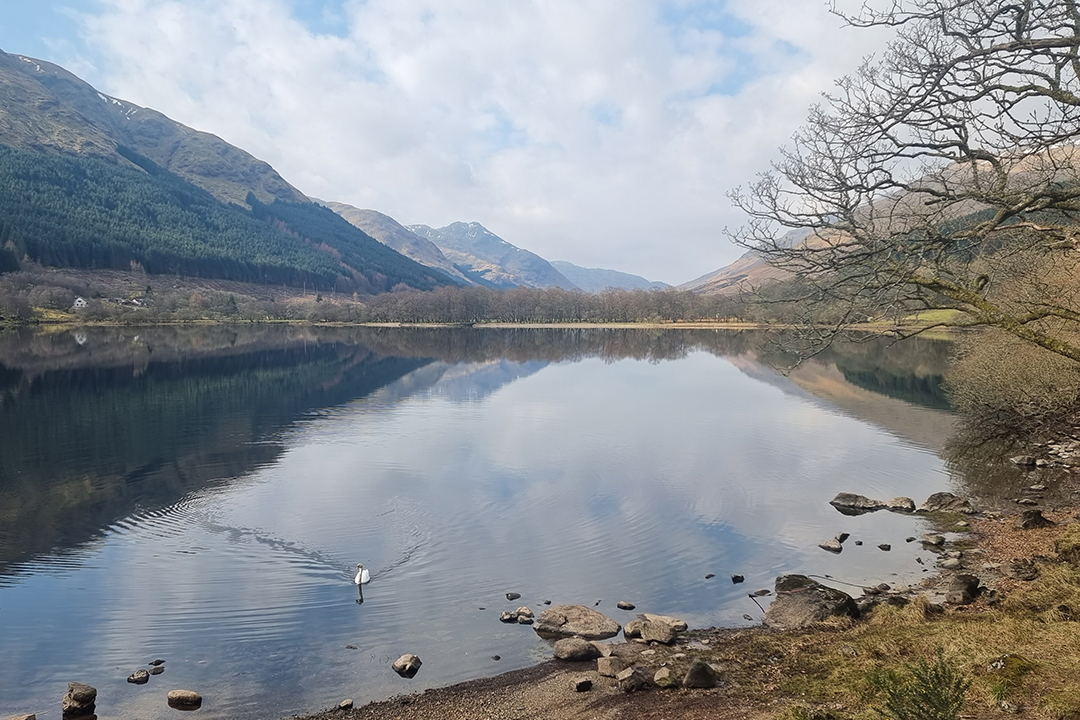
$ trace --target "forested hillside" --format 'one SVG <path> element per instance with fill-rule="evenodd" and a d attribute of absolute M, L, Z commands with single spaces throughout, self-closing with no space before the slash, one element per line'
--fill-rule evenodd
<path fill-rule="evenodd" d="M 156 274 L 175 274 L 346 291 L 379 292 L 401 283 L 426 290 L 444 283 L 430 271 L 381 245 L 330 212 L 312 204 L 276 202 L 274 206 L 259 205 L 261 219 L 239 206 L 223 204 L 201 189 L 160 168 L 132 150 L 120 148 L 125 157 L 140 168 L 118 166 L 102 160 L 27 152 L 0 145 L 0 271 L 16 269 L 23 258 L 52 267 L 140 269 Z"/>

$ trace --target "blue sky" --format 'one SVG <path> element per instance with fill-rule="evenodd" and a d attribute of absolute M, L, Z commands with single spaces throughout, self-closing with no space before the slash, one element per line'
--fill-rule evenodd
<path fill-rule="evenodd" d="M 743 221 L 723 197 L 726 190 L 752 180 L 798 126 L 818 94 L 880 44 L 881 37 L 842 28 L 821 4 L 795 0 L 760 0 L 754 3 L 698 0 L 291 0 L 11 0 L 0 18 L 0 49 L 58 62 L 105 92 L 160 111 L 187 125 L 214 133 L 271 163 L 286 179 L 311 196 L 382 210 L 402 222 L 441 226 L 457 220 L 480 222 L 509 241 L 550 258 L 632 272 L 671 283 L 685 282 L 727 263 L 741 253 L 724 239 L 723 228 Z"/>

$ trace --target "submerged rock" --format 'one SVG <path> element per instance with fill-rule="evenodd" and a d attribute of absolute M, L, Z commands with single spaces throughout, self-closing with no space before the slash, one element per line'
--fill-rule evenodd
<path fill-rule="evenodd" d="M 67 691 L 62 701 L 62 713 L 65 718 L 90 715 L 94 713 L 97 694 L 97 689 L 89 685 L 77 682 L 69 682 Z"/>
<path fill-rule="evenodd" d="M 201 706 L 203 698 L 199 693 L 189 690 L 178 689 L 169 691 L 167 698 L 167 702 L 170 707 L 181 709 L 195 709 Z"/>
<path fill-rule="evenodd" d="M 139 669 L 128 676 L 127 681 L 128 683 L 137 684 L 144 684 L 148 682 L 150 678 L 150 673 L 146 670 Z"/>
<path fill-rule="evenodd" d="M 554 638 L 577 636 L 586 639 L 605 639 L 613 637 L 618 634 L 621 628 L 619 623 L 592 609 L 581 605 L 558 605 L 544 610 L 537 618 L 533 629 L 542 637 Z"/>
<path fill-rule="evenodd" d="M 853 493 L 840 492 L 829 503 L 842 514 L 854 516 L 876 511 L 887 506 L 884 502 Z"/>
<path fill-rule="evenodd" d="M 776 578 L 775 589 L 777 598 L 765 612 L 764 625 L 785 629 L 802 627 L 820 622 L 834 616 L 844 616 L 859 617 L 859 611 L 853 599 L 847 593 L 825 586 L 810 578 L 802 575 L 786 575 Z"/>
<path fill-rule="evenodd" d="M 422 662 L 419 657 L 414 654 L 404 654 L 397 659 L 392 665 L 392 669 L 400 676 L 407 679 L 413 678 L 420 669 Z"/>

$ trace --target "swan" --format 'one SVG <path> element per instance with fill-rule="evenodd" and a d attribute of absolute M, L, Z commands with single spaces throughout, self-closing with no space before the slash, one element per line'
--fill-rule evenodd
<path fill-rule="evenodd" d="M 357 566 L 357 572 L 353 580 L 354 584 L 358 586 L 369 583 L 370 581 L 370 573 L 363 565 L 358 563 Z"/>

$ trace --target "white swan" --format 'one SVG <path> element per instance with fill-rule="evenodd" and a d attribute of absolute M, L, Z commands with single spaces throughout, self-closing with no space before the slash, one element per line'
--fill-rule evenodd
<path fill-rule="evenodd" d="M 370 572 L 361 564 L 357 564 L 357 572 L 353 582 L 358 586 L 369 583 L 370 581 Z"/>

